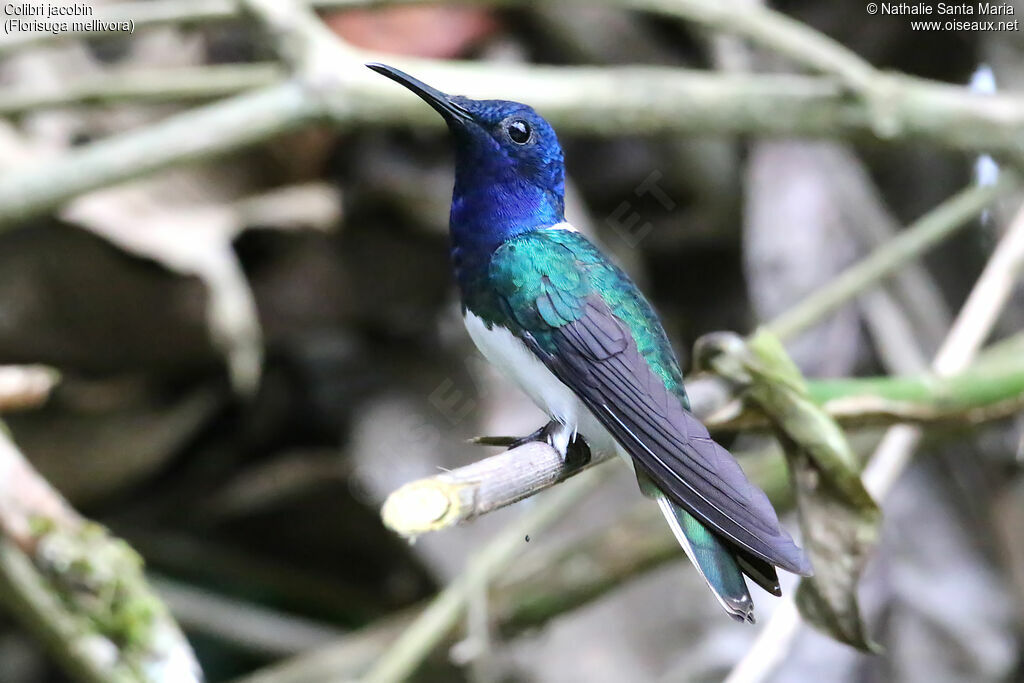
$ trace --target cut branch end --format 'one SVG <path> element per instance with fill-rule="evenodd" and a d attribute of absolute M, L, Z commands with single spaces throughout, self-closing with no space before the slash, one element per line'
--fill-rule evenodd
<path fill-rule="evenodd" d="M 462 506 L 460 492 L 463 486 L 436 478 L 415 481 L 405 485 L 390 494 L 383 505 L 381 514 L 385 526 L 399 534 L 408 537 L 414 537 L 424 532 L 435 531 L 451 525 L 461 517 L 460 511 Z"/>

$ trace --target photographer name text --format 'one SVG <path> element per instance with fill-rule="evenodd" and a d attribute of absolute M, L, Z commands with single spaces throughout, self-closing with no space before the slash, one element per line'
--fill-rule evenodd
<path fill-rule="evenodd" d="M 941 2 L 936 4 L 916 3 L 877 3 L 879 15 L 914 16 L 1014 16 L 1014 5 L 1010 3 L 947 3 Z"/>

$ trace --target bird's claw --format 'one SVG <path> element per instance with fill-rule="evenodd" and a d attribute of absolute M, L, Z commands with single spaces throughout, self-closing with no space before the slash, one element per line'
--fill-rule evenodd
<path fill-rule="evenodd" d="M 562 456 L 567 468 L 575 470 L 586 466 L 591 460 L 592 456 L 589 446 L 581 435 L 577 433 L 573 434 L 567 445 L 563 449 L 556 445 L 556 436 L 565 429 L 565 426 L 553 420 L 529 435 L 517 439 L 510 448 L 516 447 L 530 442 L 539 441 L 547 443 L 558 450 Z"/>
<path fill-rule="evenodd" d="M 476 437 L 473 442 L 481 445 L 498 446 L 505 446 L 509 451 L 529 443 L 538 442 L 546 443 L 559 450 L 567 468 L 573 470 L 581 468 L 590 463 L 592 456 L 589 446 L 581 435 L 575 434 L 564 449 L 557 447 L 555 436 L 565 427 L 556 421 L 552 421 L 531 433 L 525 436 L 515 438 L 507 437 Z"/>
<path fill-rule="evenodd" d="M 541 427 L 536 430 L 531 434 L 514 439 L 508 446 L 509 450 L 532 442 L 542 442 L 551 443 L 551 435 L 557 426 L 556 422 L 552 421 Z"/>

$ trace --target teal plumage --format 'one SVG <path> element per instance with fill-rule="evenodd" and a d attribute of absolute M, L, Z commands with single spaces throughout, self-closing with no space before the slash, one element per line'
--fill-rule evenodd
<path fill-rule="evenodd" d="M 547 350 L 552 351 L 549 331 L 581 318 L 584 302 L 590 295 L 599 296 L 609 307 L 616 317 L 626 323 L 641 354 L 663 381 L 667 390 L 675 394 L 685 407 L 689 409 L 689 401 L 683 386 L 682 374 L 663 328 L 648 301 L 627 275 L 581 234 L 573 230 L 547 229 L 523 234 L 510 240 L 496 250 L 491 260 L 489 278 L 492 289 L 509 303 L 507 313 L 496 306 L 489 311 L 498 318 L 493 321 L 505 325 L 514 324 L 530 331 Z M 558 304 L 547 304 L 546 295 Z"/>

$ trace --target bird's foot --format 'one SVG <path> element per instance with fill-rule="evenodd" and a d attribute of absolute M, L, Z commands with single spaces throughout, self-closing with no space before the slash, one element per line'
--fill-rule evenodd
<path fill-rule="evenodd" d="M 532 435 L 524 438 L 545 441 L 560 453 L 567 468 L 573 470 L 586 466 L 591 460 L 592 455 L 589 447 L 584 438 L 573 429 L 557 421 L 552 420 Z"/>
<path fill-rule="evenodd" d="M 544 442 L 551 443 L 550 439 L 550 435 L 557 425 L 559 426 L 557 422 L 551 421 L 528 435 L 517 438 L 511 441 L 508 446 L 509 450 L 532 442 Z"/>
<path fill-rule="evenodd" d="M 478 437 L 472 440 L 477 444 L 495 446 L 503 446 L 510 450 L 532 442 L 541 442 L 549 444 L 559 452 L 562 456 L 567 468 L 573 470 L 581 468 L 590 463 L 592 456 L 589 446 L 581 435 L 569 432 L 567 427 L 557 421 L 553 420 L 532 433 L 525 436 L 515 438 L 507 437 Z"/>

